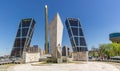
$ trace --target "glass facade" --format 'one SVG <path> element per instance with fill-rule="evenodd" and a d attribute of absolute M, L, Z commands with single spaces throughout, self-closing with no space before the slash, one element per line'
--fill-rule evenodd
<path fill-rule="evenodd" d="M 11 54 L 11 56 L 17 57 L 21 57 L 23 53 L 23 51 L 24 49 L 26 52 L 26 48 L 30 46 L 31 39 L 34 31 L 35 22 L 34 19 L 30 18 L 26 19 L 22 19 L 19 25 L 19 26 L 16 36 L 13 47 Z"/>
<path fill-rule="evenodd" d="M 85 39 L 82 29 L 79 19 L 73 18 L 67 18 L 65 22 L 69 36 L 71 44 L 73 48 L 73 52 L 87 51 L 88 51 Z"/>

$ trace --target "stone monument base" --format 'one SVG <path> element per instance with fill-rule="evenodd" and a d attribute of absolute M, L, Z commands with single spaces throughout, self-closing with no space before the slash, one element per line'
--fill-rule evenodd
<path fill-rule="evenodd" d="M 88 51 L 85 51 L 81 52 L 73 52 L 72 55 L 73 61 L 88 61 Z"/>

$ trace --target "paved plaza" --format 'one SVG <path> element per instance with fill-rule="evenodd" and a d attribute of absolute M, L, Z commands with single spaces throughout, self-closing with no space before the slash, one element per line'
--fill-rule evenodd
<path fill-rule="evenodd" d="M 49 64 L 45 65 L 47 64 L 38 65 L 24 64 L 16 65 L 13 67 L 8 68 L 8 71 L 12 70 L 13 71 L 119 71 L 119 69 L 116 69 L 118 68 L 110 64 L 99 62 L 88 62 L 86 63 L 74 63 L 60 64 Z"/>

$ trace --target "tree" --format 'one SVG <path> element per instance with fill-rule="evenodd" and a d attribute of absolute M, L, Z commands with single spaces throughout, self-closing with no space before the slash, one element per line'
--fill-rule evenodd
<path fill-rule="evenodd" d="M 109 59 L 111 57 L 116 56 L 120 56 L 120 44 L 116 43 L 113 43 L 109 44 L 101 44 L 99 47 L 99 56 L 103 58 L 107 57 Z"/>
<path fill-rule="evenodd" d="M 120 56 L 120 44 L 116 43 L 112 43 L 113 51 L 115 56 Z"/>
<path fill-rule="evenodd" d="M 99 47 L 99 56 L 102 58 L 106 57 L 105 56 L 105 48 L 106 44 L 101 44 Z"/>
<path fill-rule="evenodd" d="M 94 45 L 91 49 L 91 51 L 89 53 L 90 56 L 94 57 L 98 57 L 98 48 L 95 48 Z"/>

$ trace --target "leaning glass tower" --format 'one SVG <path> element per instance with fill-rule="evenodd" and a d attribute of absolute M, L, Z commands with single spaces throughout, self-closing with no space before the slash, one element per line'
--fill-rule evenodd
<path fill-rule="evenodd" d="M 89 50 L 87 49 L 87 44 L 86 44 L 85 38 L 83 32 L 79 19 L 76 18 L 67 18 L 65 22 L 67 28 L 68 33 L 73 50 L 73 51 L 75 54 L 79 54 L 77 55 L 78 58 L 79 56 L 83 56 L 87 54 L 85 52 L 87 52 Z M 81 57 L 75 60 L 85 60 L 84 57 Z M 79 53 L 79 52 L 81 52 Z M 85 54 L 84 53 L 85 53 Z M 82 59 L 81 59 L 82 58 Z"/>
<path fill-rule="evenodd" d="M 30 45 L 31 39 L 33 35 L 35 23 L 34 19 L 30 18 L 26 18 L 28 19 L 22 19 L 20 22 L 18 30 L 16 36 L 13 46 L 11 53 L 11 57 L 22 57 L 23 53 L 23 51 L 27 51 L 27 49 L 28 49 Z"/>

